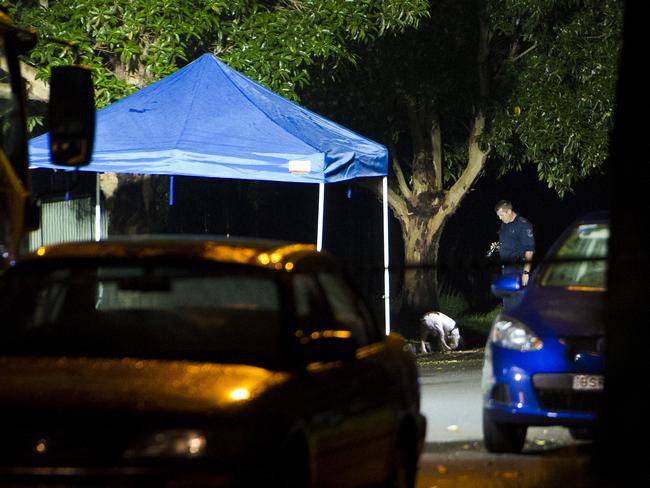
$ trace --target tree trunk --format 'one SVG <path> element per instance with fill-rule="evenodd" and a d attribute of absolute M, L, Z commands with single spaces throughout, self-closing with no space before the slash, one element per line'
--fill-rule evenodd
<path fill-rule="evenodd" d="M 389 188 L 389 204 L 396 218 L 400 221 L 404 245 L 405 268 L 401 290 L 396 293 L 401 299 L 397 330 L 409 338 L 415 336 L 420 317 L 427 311 L 439 308 L 437 262 L 440 239 L 446 222 L 455 212 L 464 196 L 479 176 L 486 163 L 488 151 L 481 148 L 478 140 L 484 129 L 485 119 L 482 113 L 478 112 L 474 118 L 468 136 L 468 146 L 467 161 L 465 168 L 453 186 L 447 190 L 436 190 L 438 182 L 436 178 L 430 179 L 430 171 L 436 164 L 436 159 L 440 159 L 440 154 L 435 154 L 436 144 L 432 144 L 433 162 L 428 168 L 422 161 L 428 158 L 416 158 L 413 164 L 412 186 L 408 184 L 397 159 L 393 156 L 392 165 L 395 175 Z M 432 127 L 432 138 L 436 136 L 435 127 Z M 430 182 L 428 187 L 424 184 L 425 180 Z M 418 192 L 416 182 L 420 182 Z"/>
<path fill-rule="evenodd" d="M 441 205 L 440 197 L 430 192 L 421 193 L 417 199 L 418 204 L 414 206 L 411 200 L 405 200 L 403 196 L 392 192 L 390 202 L 396 217 L 401 224 L 404 247 L 404 270 L 401 288 L 394 293 L 400 300 L 396 330 L 407 337 L 417 337 L 419 320 L 425 312 L 439 309 L 437 258 L 441 235 L 447 218 L 453 213 L 446 205 Z"/>
<path fill-rule="evenodd" d="M 438 303 L 438 286 L 436 262 L 442 228 L 435 220 L 429 217 L 414 216 L 408 221 L 403 223 L 403 230 L 405 261 L 405 268 L 402 295 L 404 304 L 415 313 L 419 314 L 439 308 Z"/>
<path fill-rule="evenodd" d="M 129 235 L 162 233 L 166 232 L 169 210 L 168 203 L 168 192 L 169 184 L 167 178 L 148 175 L 127 174 L 109 174 L 100 177 L 100 183 L 109 216 L 109 235 Z M 115 176 L 109 179 L 109 175 Z"/>

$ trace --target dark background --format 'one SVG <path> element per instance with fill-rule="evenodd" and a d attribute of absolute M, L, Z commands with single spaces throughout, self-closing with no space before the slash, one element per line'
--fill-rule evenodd
<path fill-rule="evenodd" d="M 471 312 L 484 313 L 494 308 L 499 302 L 489 293 L 490 284 L 498 264 L 484 257 L 490 243 L 496 239 L 500 223 L 494 212 L 494 204 L 501 199 L 511 200 L 516 211 L 531 221 L 534 226 L 538 256 L 542 256 L 565 227 L 588 211 L 610 209 L 610 170 L 605 166 L 601 172 L 576 185 L 573 194 L 561 198 L 537 179 L 534 168 L 508 174 L 500 178 L 485 173 L 463 200 L 459 209 L 449 220 L 444 229 L 440 247 L 438 275 L 442 293 L 457 293 L 467 301 Z M 168 208 L 168 221 L 164 226 L 155 228 L 155 232 L 262 237 L 305 242 L 316 242 L 318 189 L 317 185 L 187 177 L 175 176 L 174 181 L 174 204 Z M 361 183 L 354 181 L 326 185 L 324 248 L 340 258 L 346 270 L 369 301 L 379 320 L 383 321 L 383 231 L 381 202 Z M 401 278 L 404 268 L 403 248 L 399 223 L 390 216 L 391 307 L 394 324 L 400 305 Z M 77 178 L 71 172 L 33 171 L 34 188 L 37 194 L 73 185 Z M 95 174 L 81 171 L 70 195 L 95 195 Z M 116 211 L 126 215 L 137 211 L 140 192 L 137 188 L 123 193 Z M 156 194 L 157 206 L 168 206 L 169 176 L 154 177 L 166 192 Z M 50 196 L 61 198 L 61 193 Z"/>

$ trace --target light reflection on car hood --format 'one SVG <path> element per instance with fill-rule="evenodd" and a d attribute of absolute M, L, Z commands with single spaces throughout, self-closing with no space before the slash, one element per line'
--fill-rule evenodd
<path fill-rule="evenodd" d="M 224 365 L 208 363 L 195 363 L 176 361 L 125 359 L 0 357 L 0 404 L 32 406 L 96 408 L 119 409 L 137 411 L 160 411 L 185 413 L 208 412 L 252 400 L 273 385 L 285 382 L 290 375 L 247 365 Z"/>
<path fill-rule="evenodd" d="M 598 292 L 571 291 L 561 288 L 548 288 L 532 288 L 510 315 L 522 321 L 540 335 L 567 336 L 592 336 L 604 334 L 604 309 L 603 305 L 604 293 Z"/>

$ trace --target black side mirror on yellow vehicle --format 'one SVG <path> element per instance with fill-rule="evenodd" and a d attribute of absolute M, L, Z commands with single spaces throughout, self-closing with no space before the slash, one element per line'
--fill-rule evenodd
<path fill-rule="evenodd" d="M 52 68 L 50 82 L 49 123 L 51 158 L 54 164 L 71 167 L 78 167 L 88 165 L 91 159 L 94 139 L 95 121 L 94 90 L 90 70 L 80 66 L 61 66 Z"/>

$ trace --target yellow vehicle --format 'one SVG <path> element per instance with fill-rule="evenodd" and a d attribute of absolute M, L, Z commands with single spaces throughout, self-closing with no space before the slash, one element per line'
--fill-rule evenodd
<path fill-rule="evenodd" d="M 36 33 L 16 28 L 7 14 L 0 10 L 0 241 L 1 269 L 23 251 L 26 232 L 38 228 L 39 224 L 38 208 L 30 193 L 31 189 L 28 166 L 26 90 L 21 74 L 19 57 L 28 52 L 37 42 Z M 53 162 L 65 166 L 83 166 L 90 162 L 94 130 L 94 101 L 92 81 L 88 70 L 79 66 L 53 67 L 50 83 L 49 120 L 51 154 Z"/>

